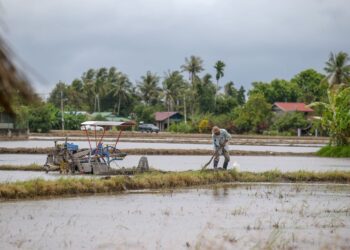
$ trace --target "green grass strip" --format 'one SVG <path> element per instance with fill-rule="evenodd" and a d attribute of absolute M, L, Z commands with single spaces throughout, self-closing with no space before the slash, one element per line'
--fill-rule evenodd
<path fill-rule="evenodd" d="M 36 164 L 22 165 L 14 165 L 6 164 L 4 165 L 0 165 L 0 170 L 6 170 L 17 171 L 15 170 L 22 171 L 44 171 L 43 166 L 41 165 Z"/>
<path fill-rule="evenodd" d="M 251 172 L 240 172 L 235 170 L 225 171 L 214 171 L 210 170 L 204 171 L 169 172 L 165 173 L 156 172 L 139 174 L 131 177 L 127 176 L 115 176 L 108 178 L 61 178 L 57 180 L 49 180 L 37 179 L 28 181 L 0 184 L 0 200 L 21 199 L 33 199 L 43 197 L 54 197 L 74 195 L 96 194 L 122 192 L 128 190 L 157 189 L 171 189 L 232 182 L 322 182 L 345 183 L 350 183 L 350 171 L 309 172 L 305 171 L 289 172 L 283 173 L 277 170 L 263 172 L 259 173 Z"/>
<path fill-rule="evenodd" d="M 322 147 L 316 154 L 317 156 L 328 157 L 335 157 L 342 158 L 340 157 L 346 158 L 350 157 L 350 146 L 324 146 L 326 147 Z"/>

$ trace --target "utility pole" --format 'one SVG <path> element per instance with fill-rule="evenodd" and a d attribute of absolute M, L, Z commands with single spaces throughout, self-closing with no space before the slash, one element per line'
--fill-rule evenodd
<path fill-rule="evenodd" d="M 187 124 L 187 116 L 186 101 L 186 97 L 184 94 L 184 116 L 185 124 Z"/>
<path fill-rule="evenodd" d="M 63 98 L 63 92 L 61 89 L 61 117 L 62 131 L 64 131 L 64 113 Z"/>

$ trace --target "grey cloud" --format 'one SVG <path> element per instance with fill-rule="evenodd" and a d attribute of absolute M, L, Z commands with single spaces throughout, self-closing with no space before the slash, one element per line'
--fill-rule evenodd
<path fill-rule="evenodd" d="M 3 18 L 11 31 L 5 34 L 11 42 L 13 47 L 22 58 L 46 79 L 50 87 L 59 80 L 70 82 L 90 67 L 115 66 L 129 75 L 134 80 L 138 80 L 148 69 L 161 75 L 169 69 L 179 69 L 185 58 L 193 54 L 200 56 L 204 59 L 206 71 L 214 73 L 213 65 L 219 58 L 227 63 L 226 73 L 223 82 L 231 80 L 248 88 L 251 82 L 257 80 L 269 81 L 276 77 L 288 79 L 305 68 L 314 68 L 321 71 L 330 51 L 344 50 L 350 53 L 348 25 L 350 20 L 350 2 L 346 0 L 323 1 L 319 0 L 251 0 L 247 1 L 229 0 L 138 0 L 121 1 L 105 0 L 100 1 L 36 0 L 28 1 L 9 0 L 3 1 L 4 11 Z M 39 83 L 40 92 L 46 91 L 47 86 Z"/>

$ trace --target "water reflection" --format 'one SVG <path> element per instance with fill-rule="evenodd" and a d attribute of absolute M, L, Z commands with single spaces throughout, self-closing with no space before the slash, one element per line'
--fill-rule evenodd
<path fill-rule="evenodd" d="M 214 187 L 213 188 L 212 193 L 214 200 L 225 200 L 229 195 L 229 191 L 230 189 L 226 186 L 222 187 L 218 187 L 216 186 Z"/>
<path fill-rule="evenodd" d="M 175 143 L 153 143 L 131 142 L 122 142 L 118 144 L 118 148 L 122 149 L 143 148 L 169 149 L 212 149 L 212 144 L 207 144 Z M 278 146 L 265 145 L 267 146 L 251 145 L 229 145 L 230 150 L 256 151 L 286 152 L 315 152 L 321 148 L 316 146 L 314 147 L 306 146 L 302 147 Z M 19 147 L 30 148 L 36 147 L 41 148 L 53 147 L 55 142 L 51 141 L 28 140 L 24 141 L 0 141 L 0 147 L 15 148 Z M 88 148 L 90 144 L 86 141 L 69 141 L 76 144 L 81 148 Z M 106 144 L 111 144 L 111 141 L 105 141 Z"/>

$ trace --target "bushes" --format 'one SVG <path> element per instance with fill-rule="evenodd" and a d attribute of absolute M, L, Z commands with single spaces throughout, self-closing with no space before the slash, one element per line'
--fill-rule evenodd
<path fill-rule="evenodd" d="M 189 123 L 182 122 L 180 123 L 175 123 L 171 124 L 168 130 L 168 131 L 172 132 L 183 133 L 192 133 L 197 132 L 196 128 L 194 127 Z"/>
<path fill-rule="evenodd" d="M 200 133 L 206 133 L 210 131 L 209 121 L 206 119 L 204 119 L 200 121 L 198 127 Z"/>
<path fill-rule="evenodd" d="M 81 114 L 66 114 L 64 115 L 65 123 L 65 129 L 72 130 L 80 130 L 81 124 L 83 122 L 87 120 L 87 118 L 85 115 Z"/>
<path fill-rule="evenodd" d="M 297 129 L 299 128 L 303 128 L 307 127 L 308 123 L 308 122 L 302 113 L 293 112 L 289 112 L 277 117 L 276 118 L 272 127 L 280 132 L 284 132 L 285 131 L 291 132 L 295 134 Z"/>
<path fill-rule="evenodd" d="M 326 146 L 324 147 L 323 147 L 316 153 L 318 156 L 329 157 L 350 157 L 350 146 Z"/>
<path fill-rule="evenodd" d="M 136 118 L 138 122 L 150 123 L 154 123 L 155 121 L 155 115 L 154 117 L 155 112 L 160 111 L 163 109 L 159 106 L 149 106 L 144 104 L 140 104 L 136 106 L 135 105 L 134 111 Z"/>
<path fill-rule="evenodd" d="M 250 132 L 261 133 L 265 130 L 269 128 L 272 115 L 271 106 L 266 100 L 262 94 L 257 93 L 251 95 L 247 103 L 242 106 L 235 109 L 234 111 L 236 118 L 233 123 L 235 124 L 239 133 Z"/>
<path fill-rule="evenodd" d="M 30 130 L 36 132 L 48 132 L 51 128 L 56 126 L 58 122 L 56 118 L 58 111 L 52 104 L 46 104 L 42 103 L 42 105 L 39 105 L 34 107 L 30 107 L 29 112 L 28 121 Z"/>
<path fill-rule="evenodd" d="M 280 132 L 276 130 L 268 130 L 270 131 L 265 131 L 264 130 L 263 135 L 272 136 L 292 136 L 293 134 L 292 132 L 284 131 L 285 132 Z"/>

